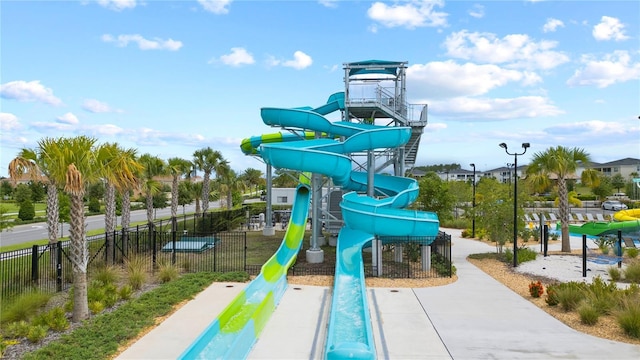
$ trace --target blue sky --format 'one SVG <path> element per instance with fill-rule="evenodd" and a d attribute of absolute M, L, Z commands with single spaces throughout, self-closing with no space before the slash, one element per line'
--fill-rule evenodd
<path fill-rule="evenodd" d="M 209 146 L 220 151 L 238 173 L 249 167 L 265 169 L 260 161 L 243 155 L 238 146 L 243 138 L 277 131 L 261 123 L 260 107 L 320 106 L 332 93 L 344 90 L 343 63 L 374 59 L 408 62 L 407 89 L 409 103 L 429 104 L 429 123 L 422 138 L 416 165 L 447 163 L 475 164 L 480 172 L 514 161 L 497 145 L 505 141 L 511 150 L 520 150 L 520 143 L 529 142 L 531 147 L 518 163 L 525 164 L 533 153 L 558 145 L 584 148 L 597 163 L 640 155 L 640 2 L 634 1 L 269 1 L 174 1 L 101 0 L 95 1 L 1 1 L 0 127 L 1 133 L 0 175 L 6 176 L 8 162 L 24 147 L 34 148 L 40 138 L 85 135 L 164 158 L 179 157 L 191 159 L 194 151 Z"/>

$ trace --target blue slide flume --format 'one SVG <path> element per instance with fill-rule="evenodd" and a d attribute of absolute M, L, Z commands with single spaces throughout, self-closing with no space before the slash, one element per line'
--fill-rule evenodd
<path fill-rule="evenodd" d="M 340 121 L 331 122 L 323 116 L 330 112 L 344 108 L 344 93 L 336 93 L 331 96 L 325 105 L 315 109 L 305 108 L 282 109 L 274 108 L 262 108 L 261 115 L 265 124 L 327 133 L 329 138 L 264 144 L 260 146 L 259 153 L 265 161 L 276 167 L 323 174 L 332 178 L 335 184 L 351 192 L 344 195 L 341 205 L 345 227 L 339 232 L 336 255 L 336 269 L 330 318 L 324 356 L 328 359 L 374 359 L 376 354 L 364 282 L 364 266 L 361 253 L 362 247 L 377 237 L 419 237 L 427 246 L 438 234 L 439 222 L 435 213 L 403 209 L 417 199 L 419 189 L 416 181 L 408 178 L 376 174 L 373 178 L 375 195 L 383 198 L 373 198 L 358 194 L 367 191 L 367 173 L 353 171 L 351 160 L 346 154 L 374 149 L 399 147 L 406 143 L 411 135 L 411 127 L 388 127 Z M 343 137 L 344 141 L 335 140 L 336 137 Z"/>

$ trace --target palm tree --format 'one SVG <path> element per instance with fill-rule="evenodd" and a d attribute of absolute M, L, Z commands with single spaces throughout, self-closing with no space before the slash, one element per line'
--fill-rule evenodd
<path fill-rule="evenodd" d="M 218 167 L 223 158 L 222 154 L 218 151 L 215 151 L 209 147 L 193 152 L 195 168 L 204 172 L 203 181 L 202 204 L 202 213 L 207 212 L 209 206 L 210 180 L 211 173 L 215 171 L 216 167 Z"/>
<path fill-rule="evenodd" d="M 86 238 L 85 228 L 84 197 L 87 185 L 99 180 L 100 172 L 100 167 L 96 160 L 96 152 L 94 147 L 96 139 L 85 136 L 80 136 L 72 138 L 44 139 L 41 144 L 43 162 L 48 164 L 48 177 L 63 188 L 64 192 L 69 195 L 71 204 L 70 215 L 70 229 L 71 260 L 73 272 L 73 304 L 72 321 L 77 322 L 88 318 L 89 314 L 87 296 L 87 268 L 89 259 Z"/>
<path fill-rule="evenodd" d="M 100 146 L 97 152 L 97 161 L 101 166 L 101 175 L 105 183 L 105 232 L 107 236 L 107 249 L 114 249 L 114 237 L 116 214 L 116 189 L 120 194 L 137 185 L 138 179 L 136 175 L 143 167 L 136 160 L 136 149 L 123 149 L 119 147 L 117 143 L 108 143 Z"/>
<path fill-rule="evenodd" d="M 527 180 L 533 185 L 534 189 L 541 189 L 549 186 L 552 180 L 551 177 L 556 178 L 556 183 L 559 202 L 559 213 L 561 225 L 562 241 L 561 252 L 571 252 L 569 233 L 568 227 L 569 221 L 569 201 L 567 184 L 567 180 L 576 174 L 578 166 L 582 165 L 586 165 L 590 163 L 590 155 L 580 148 L 567 148 L 560 146 L 554 148 L 550 148 L 543 152 L 538 152 L 534 154 L 533 158 L 526 171 L 527 175 Z M 582 181 L 587 185 L 597 181 L 597 173 L 588 169 L 582 172 Z"/>
<path fill-rule="evenodd" d="M 51 145 L 52 139 L 45 139 L 38 142 L 38 148 L 34 149 L 23 149 L 19 152 L 18 156 L 9 163 L 8 170 L 9 176 L 13 184 L 25 174 L 29 180 L 40 182 L 45 182 L 47 189 L 47 227 L 49 244 L 52 245 L 56 244 L 58 240 L 58 214 L 59 210 L 58 195 L 58 185 L 49 172 L 50 167 L 55 165 L 51 163 L 52 159 L 47 158 L 43 156 Z"/>
<path fill-rule="evenodd" d="M 153 156 L 149 154 L 143 154 L 138 161 L 142 166 L 141 179 L 142 190 L 146 198 L 146 211 L 148 224 L 150 229 L 153 227 L 153 196 L 161 191 L 161 183 L 154 178 L 165 173 L 165 164 L 163 160 L 156 156 Z"/>
<path fill-rule="evenodd" d="M 247 168 L 242 175 L 242 176 L 246 182 L 250 187 L 255 185 L 255 191 L 257 194 L 258 188 L 258 184 L 259 186 L 262 182 L 263 178 L 262 177 L 263 175 L 261 171 L 257 169 L 251 168 Z"/>
<path fill-rule="evenodd" d="M 223 161 L 221 165 L 216 172 L 217 172 L 220 192 L 220 196 L 226 193 L 226 205 L 227 209 L 231 209 L 233 206 L 232 200 L 234 191 L 241 191 L 247 188 L 245 184 L 240 177 L 238 177 L 235 171 L 231 169 L 227 161 Z"/>
<path fill-rule="evenodd" d="M 191 172 L 193 165 L 190 161 L 180 158 L 170 158 L 168 161 L 168 171 L 172 176 L 171 199 L 171 214 L 173 227 L 173 231 L 176 231 L 176 222 L 178 203 L 178 193 L 179 185 L 178 181 L 180 176 L 186 175 L 188 176 Z"/>

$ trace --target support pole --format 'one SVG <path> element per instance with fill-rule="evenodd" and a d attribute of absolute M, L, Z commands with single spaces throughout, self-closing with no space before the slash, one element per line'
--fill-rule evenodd
<path fill-rule="evenodd" d="M 263 232 L 264 236 L 275 236 L 275 229 L 273 225 L 272 198 L 272 165 L 267 163 L 266 170 L 266 186 L 267 190 L 266 199 L 266 223 Z"/>

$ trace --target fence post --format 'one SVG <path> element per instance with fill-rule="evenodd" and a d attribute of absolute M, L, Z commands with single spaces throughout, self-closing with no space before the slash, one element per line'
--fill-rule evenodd
<path fill-rule="evenodd" d="M 37 283 L 38 281 L 38 245 L 34 245 L 32 246 L 31 267 L 31 278 L 32 282 Z"/>
<path fill-rule="evenodd" d="M 172 233 L 172 265 L 175 265 L 176 263 L 176 250 L 177 232 L 174 230 Z"/>
<path fill-rule="evenodd" d="M 150 230 L 150 231 L 152 238 L 152 265 L 155 270 L 156 262 L 156 233 L 155 229 Z"/>
<path fill-rule="evenodd" d="M 56 288 L 58 292 L 62 291 L 62 278 L 63 280 L 62 271 L 62 244 L 59 240 L 56 244 L 57 249 L 56 254 Z"/>

